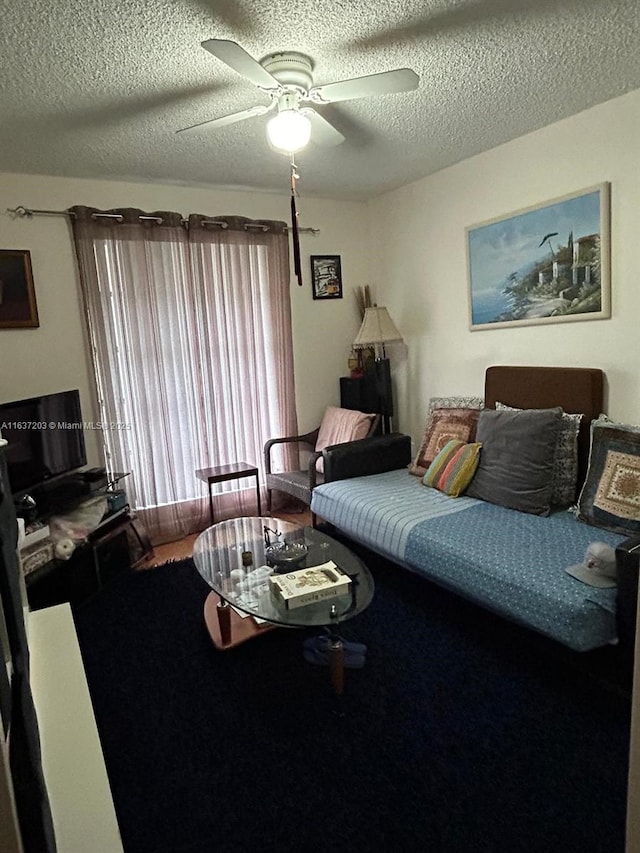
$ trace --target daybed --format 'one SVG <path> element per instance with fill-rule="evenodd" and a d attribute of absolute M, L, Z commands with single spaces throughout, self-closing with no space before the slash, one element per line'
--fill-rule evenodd
<path fill-rule="evenodd" d="M 465 495 L 455 498 L 424 485 L 421 476 L 412 476 L 407 469 L 411 459 L 410 438 L 398 433 L 325 449 L 325 483 L 314 490 L 311 507 L 313 512 L 351 539 L 405 567 L 505 617 L 522 624 L 577 651 L 587 651 L 618 641 L 617 589 L 589 586 L 564 571 L 568 567 L 583 562 L 589 543 L 602 542 L 615 548 L 638 528 L 617 527 L 608 515 L 604 520 L 606 529 L 578 519 L 568 507 L 554 509 L 546 516 L 509 508 Z M 522 409 L 543 409 L 560 406 L 567 413 L 583 414 L 577 438 L 578 475 L 576 483 L 578 495 L 588 469 L 591 424 L 603 410 L 603 373 L 596 369 L 512 367 L 491 367 L 486 372 L 484 406 L 492 410 L 501 404 Z"/>

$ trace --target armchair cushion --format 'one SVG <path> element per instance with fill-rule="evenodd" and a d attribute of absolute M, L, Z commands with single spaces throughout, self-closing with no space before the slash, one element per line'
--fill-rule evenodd
<path fill-rule="evenodd" d="M 315 448 L 316 451 L 321 451 L 329 446 L 362 439 L 368 436 L 376 415 L 353 410 L 330 406 L 326 410 L 321 423 Z M 324 471 L 324 461 L 322 456 L 316 461 L 316 469 L 320 472 Z"/>

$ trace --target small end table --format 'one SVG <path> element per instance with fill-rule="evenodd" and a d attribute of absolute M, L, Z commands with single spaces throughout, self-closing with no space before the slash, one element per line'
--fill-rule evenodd
<path fill-rule="evenodd" d="M 195 474 L 197 478 L 208 484 L 209 503 L 210 513 L 210 524 L 214 525 L 214 519 L 212 485 L 216 483 L 254 476 L 256 481 L 257 509 L 258 516 L 262 516 L 258 468 L 250 465 L 245 462 L 234 462 L 229 464 L 196 470 Z"/>

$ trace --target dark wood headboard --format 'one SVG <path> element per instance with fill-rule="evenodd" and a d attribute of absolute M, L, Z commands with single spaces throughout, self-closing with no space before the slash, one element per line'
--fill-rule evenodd
<path fill-rule="evenodd" d="M 590 439 L 590 423 L 603 412 L 604 373 L 599 369 L 592 368 L 535 367 L 518 366 L 490 366 L 485 372 L 485 407 L 495 408 L 496 401 L 519 408 L 545 408 L 561 406 L 566 413 L 583 413 L 583 417 L 578 438 L 578 485 L 582 485 L 587 473 Z"/>

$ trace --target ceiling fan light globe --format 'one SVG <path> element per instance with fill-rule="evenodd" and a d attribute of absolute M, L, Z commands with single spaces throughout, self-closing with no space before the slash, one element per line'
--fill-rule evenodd
<path fill-rule="evenodd" d="M 308 144 L 311 134 L 311 124 L 308 118 L 294 108 L 287 110 L 282 110 L 267 123 L 267 133 L 270 144 L 276 149 L 285 153 L 292 153 L 300 150 Z"/>

